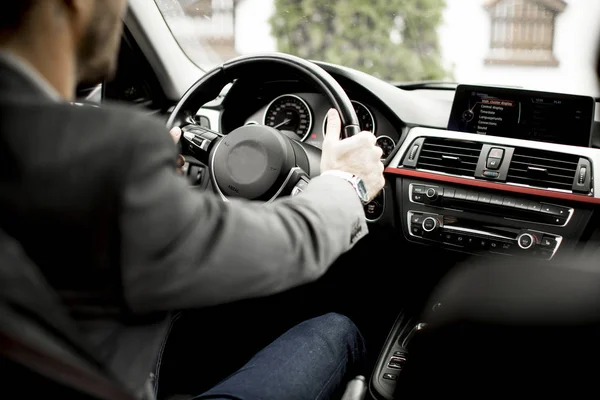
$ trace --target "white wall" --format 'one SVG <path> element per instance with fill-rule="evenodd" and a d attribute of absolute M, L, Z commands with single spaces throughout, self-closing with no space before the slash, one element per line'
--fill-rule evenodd
<path fill-rule="evenodd" d="M 574 93 L 598 96 L 600 92 L 595 71 L 596 54 L 600 31 L 600 0 L 567 0 L 567 8 L 557 17 L 554 42 L 554 53 L 559 62 L 559 67 L 492 66 L 483 64 L 489 50 L 490 34 L 490 18 L 484 6 L 485 0 L 447 0 L 447 7 L 444 17 L 444 23 L 439 32 L 443 57 L 447 65 L 453 68 L 455 80 L 461 83 L 481 83 L 522 86 L 533 89 Z"/>
<path fill-rule="evenodd" d="M 240 54 L 244 54 L 260 52 L 268 52 L 276 50 L 276 42 L 271 33 L 271 29 L 269 19 L 274 12 L 274 4 L 273 0 L 242 0 L 238 5 L 236 13 L 236 35 L 235 37 L 236 49 Z"/>

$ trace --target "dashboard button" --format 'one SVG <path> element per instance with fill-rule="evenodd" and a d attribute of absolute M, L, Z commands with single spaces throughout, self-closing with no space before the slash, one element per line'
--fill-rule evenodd
<path fill-rule="evenodd" d="M 425 192 L 425 187 L 420 185 L 413 185 L 412 193 L 415 194 L 424 194 Z"/>
<path fill-rule="evenodd" d="M 438 190 L 435 188 L 429 187 L 428 189 L 427 187 L 425 194 L 428 200 L 433 201 L 435 201 L 438 197 Z"/>
<path fill-rule="evenodd" d="M 555 225 L 565 225 L 567 221 L 567 217 L 555 216 L 556 215 L 544 214 L 542 212 L 540 220 L 543 223 Z"/>
<path fill-rule="evenodd" d="M 468 192 L 466 196 L 466 200 L 471 201 L 478 201 L 479 194 L 476 192 Z"/>
<path fill-rule="evenodd" d="M 468 193 L 464 190 L 460 189 L 456 189 L 454 198 L 458 200 L 466 200 L 467 194 Z"/>
<path fill-rule="evenodd" d="M 501 250 L 501 243 L 495 240 L 491 240 L 489 243 L 489 250 L 492 251 L 497 251 Z"/>
<path fill-rule="evenodd" d="M 383 379 L 390 380 L 397 380 L 398 376 L 399 375 L 388 373 L 384 373 L 383 375 Z"/>
<path fill-rule="evenodd" d="M 546 248 L 554 248 L 556 244 L 556 240 L 554 238 L 546 236 L 544 236 L 541 241 L 540 246 Z"/>
<path fill-rule="evenodd" d="M 423 236 L 423 234 L 422 227 L 419 225 L 412 225 L 411 228 L 411 233 L 416 236 L 420 236 L 419 237 Z"/>
<path fill-rule="evenodd" d="M 515 207 L 516 203 L 516 200 L 513 198 L 504 198 L 503 205 L 503 206 L 508 207 Z"/>
<path fill-rule="evenodd" d="M 483 250 L 487 250 L 489 246 L 490 242 L 486 239 L 477 239 L 477 240 L 476 244 L 479 249 Z"/>
<path fill-rule="evenodd" d="M 461 234 L 456 234 L 454 238 L 454 244 L 461 245 L 459 246 L 464 246 L 467 244 L 466 241 L 467 237 L 465 235 Z"/>
<path fill-rule="evenodd" d="M 452 233 L 447 232 L 442 234 L 442 239 L 444 242 L 454 244 L 456 235 Z"/>
<path fill-rule="evenodd" d="M 428 217 L 423 220 L 422 227 L 425 232 L 431 232 L 437 228 L 439 224 L 438 225 L 438 221 L 434 218 L 432 217 Z"/>
<path fill-rule="evenodd" d="M 514 207 L 520 209 L 527 210 L 529 207 L 529 201 L 527 200 L 517 199 Z"/>
<path fill-rule="evenodd" d="M 497 178 L 500 176 L 499 172 L 495 171 L 494 171 L 487 170 L 483 171 L 483 176 L 489 178 Z"/>
<path fill-rule="evenodd" d="M 423 215 L 417 214 L 413 214 L 411 218 L 411 222 L 412 224 L 416 224 L 421 225 L 425 217 Z"/>
<path fill-rule="evenodd" d="M 478 202 L 485 203 L 490 203 L 491 201 L 491 195 L 487 194 L 479 194 L 478 198 Z"/>
<path fill-rule="evenodd" d="M 517 242 L 520 248 L 524 250 L 527 250 L 531 248 L 534 244 L 534 239 L 532 235 L 528 233 L 523 233 L 525 234 L 522 234 L 518 237 Z"/>
<path fill-rule="evenodd" d="M 412 199 L 414 202 L 423 203 L 425 200 L 425 195 L 423 194 L 413 193 L 412 198 Z"/>
<path fill-rule="evenodd" d="M 541 205 L 540 203 L 531 201 L 529 204 L 528 210 L 530 211 L 534 211 L 538 212 L 541 211 Z"/>
<path fill-rule="evenodd" d="M 471 236 L 465 236 L 464 246 L 468 248 L 472 248 L 476 247 L 477 241 L 479 240 L 475 237 Z"/>
<path fill-rule="evenodd" d="M 548 204 L 542 204 L 541 207 L 541 212 L 557 216 L 566 217 L 568 216 L 568 209 L 564 207 L 556 206 Z"/>
<path fill-rule="evenodd" d="M 491 199 L 491 204 L 500 206 L 503 204 L 504 198 L 505 197 L 493 195 Z"/>
<path fill-rule="evenodd" d="M 445 188 L 443 191 L 443 197 L 446 198 L 454 198 L 455 196 L 455 189 L 453 189 Z"/>
<path fill-rule="evenodd" d="M 511 243 L 503 243 L 505 242 L 501 243 L 501 250 L 504 252 L 510 252 L 512 250 L 513 246 L 513 244 Z"/>
<path fill-rule="evenodd" d="M 487 159 L 487 168 L 490 170 L 496 170 L 500 168 L 501 160 L 500 158 L 493 158 L 491 157 Z"/>
<path fill-rule="evenodd" d="M 498 148 L 492 148 L 489 153 L 488 156 L 490 158 L 495 158 L 502 159 L 504 154 L 504 149 Z"/>

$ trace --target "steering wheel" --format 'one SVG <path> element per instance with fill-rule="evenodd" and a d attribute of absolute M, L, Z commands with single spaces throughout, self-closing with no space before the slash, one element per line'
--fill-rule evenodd
<path fill-rule="evenodd" d="M 269 202 L 280 196 L 297 194 L 308 184 L 310 177 L 318 174 L 321 153 L 319 149 L 290 138 L 275 128 L 262 125 L 244 125 L 226 135 L 195 125 L 193 117 L 202 106 L 217 97 L 225 85 L 239 79 L 253 78 L 286 68 L 311 83 L 323 93 L 340 115 L 342 126 L 341 138 L 346 138 L 360 132 L 359 121 L 349 98 L 338 82 L 319 66 L 301 58 L 283 53 L 269 53 L 238 57 L 219 66 L 208 72 L 187 91 L 175 107 L 167 123 L 168 129 L 179 125 L 183 132 L 181 142 L 182 154 L 191 154 L 208 167 L 213 190 L 225 200 L 236 197 Z"/>

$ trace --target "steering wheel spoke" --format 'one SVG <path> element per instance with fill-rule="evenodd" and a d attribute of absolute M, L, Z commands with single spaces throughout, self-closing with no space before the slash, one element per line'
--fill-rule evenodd
<path fill-rule="evenodd" d="M 300 168 L 296 168 L 292 173 L 291 177 L 290 182 L 285 189 L 287 189 L 286 194 L 288 193 L 292 196 L 298 195 L 303 192 L 310 182 L 310 178 L 308 174 Z"/>
<path fill-rule="evenodd" d="M 182 138 L 181 140 L 183 153 L 189 153 L 202 163 L 207 164 L 210 152 L 214 145 L 224 136 L 219 133 L 197 125 L 190 124 L 182 127 Z"/>

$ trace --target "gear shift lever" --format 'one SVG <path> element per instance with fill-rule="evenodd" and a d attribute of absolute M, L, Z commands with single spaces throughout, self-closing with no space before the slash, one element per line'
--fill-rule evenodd
<path fill-rule="evenodd" d="M 413 337 L 414 337 L 416 333 L 424 329 L 427 325 L 426 323 L 417 323 L 404 339 L 402 342 L 401 346 L 406 349 L 408 344 Z"/>

